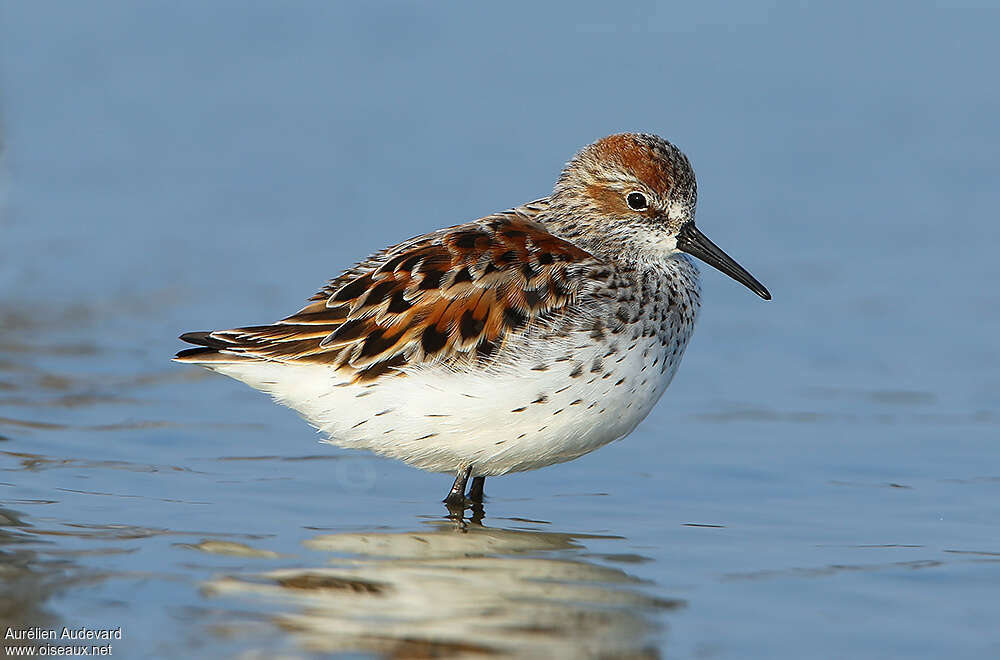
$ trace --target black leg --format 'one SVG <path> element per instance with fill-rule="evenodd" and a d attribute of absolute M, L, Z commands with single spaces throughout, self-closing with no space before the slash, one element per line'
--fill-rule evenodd
<path fill-rule="evenodd" d="M 474 477 L 468 492 L 468 498 L 474 502 L 482 503 L 484 495 L 484 487 L 485 477 L 480 476 Z"/>
<path fill-rule="evenodd" d="M 465 500 L 465 491 L 467 482 L 472 470 L 471 464 L 458 474 L 449 493 L 443 502 L 450 506 L 464 506 Z"/>

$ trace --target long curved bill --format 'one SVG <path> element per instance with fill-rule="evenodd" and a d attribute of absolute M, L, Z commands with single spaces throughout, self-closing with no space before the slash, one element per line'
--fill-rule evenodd
<path fill-rule="evenodd" d="M 771 300 L 771 295 L 767 289 L 747 271 L 697 229 L 692 221 L 682 228 L 677 237 L 677 248 L 701 260 L 743 284 L 765 300 Z"/>

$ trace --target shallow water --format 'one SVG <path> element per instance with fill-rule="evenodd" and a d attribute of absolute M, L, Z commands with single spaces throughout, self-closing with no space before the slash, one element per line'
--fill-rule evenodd
<path fill-rule="evenodd" d="M 908 4 L 871 10 L 731 7 L 726 12 L 641 5 L 622 14 L 593 7 L 510 16 L 459 7 L 204 7 L 5 4 L 0 11 L 0 94 L 5 144 L 0 246 L 0 628 L 122 628 L 117 657 L 475 656 L 769 658 L 834 657 L 989 657 L 1000 654 L 1000 314 L 995 143 L 1000 94 L 985 68 L 1000 56 L 993 4 L 932 10 Z M 704 273 L 704 311 L 679 375 L 651 416 L 628 438 L 568 464 L 488 481 L 486 509 L 459 524 L 438 504 L 451 479 L 323 444 L 303 421 L 237 382 L 169 362 L 180 332 L 267 321 L 292 311 L 330 275 L 383 244 L 544 195 L 570 153 L 602 134 L 629 128 L 662 133 L 690 153 L 700 179 L 699 225 L 775 293 L 769 304 L 716 273 Z"/>

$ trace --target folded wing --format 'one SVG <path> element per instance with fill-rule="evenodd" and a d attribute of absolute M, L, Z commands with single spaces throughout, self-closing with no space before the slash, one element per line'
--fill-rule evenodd
<path fill-rule="evenodd" d="M 187 333 L 180 338 L 202 347 L 179 352 L 177 361 L 203 363 L 254 360 L 327 364 L 335 368 L 352 370 L 355 381 L 365 381 L 405 367 L 436 361 L 449 361 L 458 368 L 498 359 L 511 339 L 559 316 L 576 312 L 582 297 L 610 277 L 610 271 L 590 253 L 551 234 L 532 218 L 544 205 L 543 201 L 419 237 L 377 254 L 333 280 L 300 311 L 274 324 L 203 333 Z"/>

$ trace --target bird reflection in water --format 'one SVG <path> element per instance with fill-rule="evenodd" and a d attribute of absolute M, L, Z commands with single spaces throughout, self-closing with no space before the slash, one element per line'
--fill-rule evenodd
<path fill-rule="evenodd" d="M 682 600 L 658 598 L 646 593 L 649 584 L 617 567 L 596 563 L 585 558 L 585 542 L 614 541 L 621 537 L 546 532 L 529 529 L 501 529 L 483 525 L 483 506 L 476 504 L 466 517 L 460 509 L 446 518 L 427 521 L 420 531 L 322 534 L 303 542 L 310 549 L 333 554 L 328 565 L 275 570 L 264 573 L 219 577 L 204 586 L 207 596 L 276 599 L 285 610 L 272 618 L 300 649 L 318 653 L 362 652 L 387 657 L 472 657 L 489 655 L 659 658 L 657 636 L 663 631 L 662 612 L 685 606 Z M 631 555 L 629 560 L 640 563 L 645 559 Z"/>

